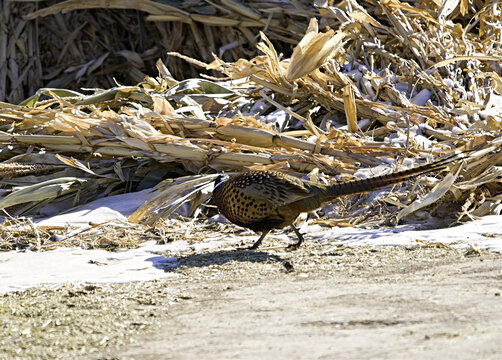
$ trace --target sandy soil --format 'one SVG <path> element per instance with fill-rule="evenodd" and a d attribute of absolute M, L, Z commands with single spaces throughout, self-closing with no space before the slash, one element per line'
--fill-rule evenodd
<path fill-rule="evenodd" d="M 95 286 L 63 286 L 56 289 L 41 288 L 0 297 L 0 358 L 178 359 L 366 359 L 475 359 L 500 359 L 502 348 L 502 255 L 485 252 L 471 252 L 440 246 L 342 248 L 308 242 L 299 251 L 289 252 L 282 247 L 248 251 L 218 249 L 202 254 L 190 253 L 168 254 L 180 257 L 178 267 L 166 270 L 180 274 L 176 278 L 145 283 Z"/>

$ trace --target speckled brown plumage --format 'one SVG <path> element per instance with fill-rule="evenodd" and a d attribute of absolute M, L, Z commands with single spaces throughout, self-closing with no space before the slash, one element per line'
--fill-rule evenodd
<path fill-rule="evenodd" d="M 274 171 L 251 171 L 237 175 L 217 184 L 213 192 L 213 199 L 219 210 L 227 219 L 236 224 L 262 234 L 252 247 L 256 249 L 270 230 L 291 226 L 298 237 L 298 242 L 290 246 L 296 248 L 302 243 L 303 237 L 292 223 L 300 213 L 312 211 L 318 208 L 324 203 L 331 201 L 340 196 L 357 194 L 374 190 L 410 179 L 419 175 L 444 168 L 452 161 L 458 159 L 461 155 L 454 155 L 432 163 L 386 175 L 364 179 L 337 183 L 333 185 L 326 185 L 304 180 L 282 173 Z"/>

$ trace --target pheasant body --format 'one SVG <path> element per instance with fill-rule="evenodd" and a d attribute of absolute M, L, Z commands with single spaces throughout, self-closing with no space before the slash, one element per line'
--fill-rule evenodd
<path fill-rule="evenodd" d="M 218 186 L 213 193 L 213 197 L 221 213 L 229 220 L 237 225 L 249 228 L 254 231 L 264 231 L 276 228 L 282 228 L 291 224 L 301 212 L 310 211 L 320 206 L 315 206 L 310 210 L 301 208 L 297 209 L 292 204 L 295 200 L 306 199 L 310 197 L 319 198 L 316 191 L 309 188 L 309 184 L 295 177 L 272 171 L 250 171 L 229 179 Z"/>
<path fill-rule="evenodd" d="M 229 220 L 237 225 L 263 233 L 251 248 L 257 248 L 263 239 L 270 230 L 291 226 L 300 240 L 292 247 L 298 247 L 304 239 L 293 223 L 300 213 L 312 211 L 319 208 L 324 203 L 329 202 L 340 196 L 358 194 L 374 190 L 410 179 L 422 174 L 441 169 L 459 156 L 454 155 L 441 160 L 406 170 L 396 172 L 386 175 L 351 181 L 337 183 L 333 185 L 325 185 L 297 178 L 293 176 L 274 171 L 249 171 L 237 175 L 217 184 L 213 192 L 213 199 L 221 213 Z"/>

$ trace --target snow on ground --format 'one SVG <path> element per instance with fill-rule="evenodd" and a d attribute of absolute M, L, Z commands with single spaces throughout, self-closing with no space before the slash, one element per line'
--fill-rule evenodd
<path fill-rule="evenodd" d="M 161 253 L 177 252 L 190 248 L 201 252 L 210 248 L 224 246 L 235 247 L 243 240 L 251 244 L 256 238 L 252 236 L 236 236 L 227 234 L 220 237 L 213 237 L 197 244 L 178 241 L 163 245 L 157 245 L 153 242 L 149 242 L 137 249 L 114 252 L 109 252 L 102 250 L 83 250 L 79 248 L 60 248 L 56 250 L 44 252 L 19 252 L 15 251 L 0 253 L 0 294 L 12 291 L 21 290 L 42 284 L 57 285 L 64 283 L 109 283 L 151 280 L 178 276 L 174 273 L 164 271 L 167 267 L 176 266 L 176 257 L 162 257 Z M 350 246 L 367 245 L 411 245 L 419 242 L 452 244 L 456 246 L 470 246 L 502 252 L 502 216 L 487 216 L 480 220 L 451 228 L 431 230 L 415 230 L 409 226 L 382 229 L 336 228 L 328 229 L 317 226 L 308 227 L 307 241 L 321 241 L 331 245 L 346 245 Z M 129 215 L 150 196 L 150 192 L 145 191 L 140 193 L 119 195 L 110 198 L 97 200 L 69 213 L 48 218 L 38 222 L 39 225 L 63 225 L 70 224 L 83 227 L 90 222 L 96 223 L 123 220 Z M 270 234 L 269 242 L 275 236 Z"/>
<path fill-rule="evenodd" d="M 393 228 L 372 229 L 368 230 L 359 228 L 334 228 L 327 230 L 318 226 L 314 230 L 310 235 L 317 241 L 331 241 L 335 244 L 348 246 L 367 245 L 410 245 L 418 242 L 425 243 L 435 243 L 455 245 L 466 247 L 471 246 L 475 248 L 492 250 L 490 251 L 502 252 L 502 215 L 500 216 L 487 216 L 479 220 L 453 227 L 430 230 L 416 230 L 409 226 L 400 226 Z"/>

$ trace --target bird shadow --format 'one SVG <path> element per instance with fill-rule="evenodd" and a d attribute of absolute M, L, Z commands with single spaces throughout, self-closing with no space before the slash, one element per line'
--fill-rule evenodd
<path fill-rule="evenodd" d="M 160 257 L 158 256 L 146 259 L 146 261 L 152 262 L 153 267 L 164 270 L 166 272 L 171 272 L 185 268 L 196 268 L 223 265 L 230 262 L 265 263 L 276 263 L 282 265 L 287 272 L 292 271 L 293 267 L 289 261 L 280 256 L 262 251 L 250 250 L 245 249 L 241 250 L 221 250 L 198 254 L 192 254 L 184 256 L 179 256 L 175 258 Z"/>

